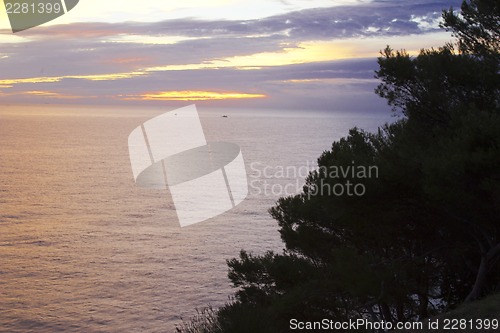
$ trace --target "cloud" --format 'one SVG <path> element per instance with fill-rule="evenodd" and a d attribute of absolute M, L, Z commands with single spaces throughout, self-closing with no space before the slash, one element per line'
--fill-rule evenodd
<path fill-rule="evenodd" d="M 373 78 L 373 71 L 376 67 L 376 59 L 354 59 L 319 63 L 311 63 L 263 68 L 256 70 L 240 70 L 232 68 L 158 72 L 151 73 L 147 76 L 139 76 L 118 81 L 95 81 L 71 78 L 64 78 L 56 82 L 28 83 L 9 89 L 10 93 L 2 96 L 3 101 L 21 99 L 25 102 L 49 101 L 54 103 L 68 101 L 60 98 L 65 95 L 72 96 L 71 101 L 77 103 L 102 103 L 125 104 L 150 102 L 181 101 L 187 91 L 202 92 L 209 92 L 213 98 L 198 98 L 198 103 L 203 103 L 202 100 L 218 100 L 218 105 L 227 106 L 244 105 L 250 107 L 293 108 L 310 108 L 329 109 L 332 105 L 341 106 L 346 110 L 367 110 L 362 105 L 370 105 L 370 109 L 382 109 L 384 104 L 372 93 L 377 83 Z M 166 95 L 162 99 L 161 92 L 171 92 L 173 95 Z M 25 94 L 24 91 L 38 91 L 38 94 Z M 242 97 L 232 102 L 231 97 Z M 230 95 L 237 91 L 241 96 Z M 260 97 L 250 99 L 246 97 Z"/>
<path fill-rule="evenodd" d="M 359 101 L 373 101 L 375 59 L 362 59 L 373 55 L 391 39 L 400 41 L 413 34 L 412 41 L 420 43 L 438 30 L 435 23 L 443 8 L 459 5 L 459 1 L 417 1 L 412 2 L 394 1 L 379 1 L 317 9 L 309 9 L 291 12 L 260 19 L 246 20 L 204 20 L 189 18 L 155 22 L 77 23 L 39 27 L 16 34 L 17 42 L 0 43 L 0 89 L 3 101 L 54 101 L 64 95 L 80 98 L 82 102 L 121 103 L 125 96 L 144 96 L 151 92 L 184 91 L 211 92 L 220 96 L 235 91 L 246 94 L 264 95 L 269 97 L 245 102 L 278 107 L 282 104 L 324 107 L 334 99 L 347 101 L 350 96 L 356 96 Z M 350 60 L 336 60 L 349 57 L 361 58 Z"/>
<path fill-rule="evenodd" d="M 408 1 L 377 1 L 355 5 L 348 5 L 325 8 L 304 9 L 260 19 L 246 20 L 206 20 L 190 18 L 168 20 L 156 22 L 86 23 L 78 23 L 40 27 L 22 32 L 23 37 L 56 38 L 103 38 L 123 34 L 145 36 L 163 35 L 193 37 L 246 37 L 251 35 L 269 36 L 278 35 L 285 36 L 290 40 L 345 38 L 368 36 L 381 36 L 417 33 L 423 33 L 430 30 L 419 25 L 419 20 L 429 22 L 440 17 L 442 10 L 453 6 L 458 7 L 461 2 L 456 0 L 442 1 Z M 439 29 L 436 25 L 431 29 Z"/>

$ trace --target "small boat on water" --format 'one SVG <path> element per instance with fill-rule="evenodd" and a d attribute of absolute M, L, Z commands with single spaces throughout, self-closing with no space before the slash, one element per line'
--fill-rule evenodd
<path fill-rule="evenodd" d="M 221 116 L 224 118 L 225 118 L 229 117 L 226 115 Z"/>

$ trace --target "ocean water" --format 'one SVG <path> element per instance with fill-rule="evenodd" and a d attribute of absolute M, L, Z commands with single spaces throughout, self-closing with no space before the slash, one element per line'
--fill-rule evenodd
<path fill-rule="evenodd" d="M 180 228 L 173 204 L 166 190 L 143 189 L 134 183 L 128 154 L 127 139 L 130 132 L 145 121 L 172 108 L 63 106 L 0 106 L 0 332 L 173 332 L 181 317 L 187 318 L 195 313 L 195 309 L 211 305 L 216 307 L 225 303 L 233 292 L 227 277 L 226 260 L 237 256 L 241 248 L 258 254 L 268 250 L 281 251 L 283 247 L 276 222 L 269 217 L 267 211 L 281 195 L 300 190 L 305 172 L 310 169 L 321 152 L 330 148 L 332 142 L 347 134 L 349 128 L 356 126 L 373 131 L 380 125 L 393 119 L 389 114 L 326 112 L 198 109 L 207 140 L 232 142 L 240 145 L 245 161 L 250 189 L 247 199 L 231 211 L 193 226 Z"/>

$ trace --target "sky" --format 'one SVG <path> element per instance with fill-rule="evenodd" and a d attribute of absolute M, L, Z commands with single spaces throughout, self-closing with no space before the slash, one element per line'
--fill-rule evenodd
<path fill-rule="evenodd" d="M 372 92 L 378 83 L 374 77 L 379 51 L 387 45 L 416 54 L 421 48 L 438 47 L 452 40 L 451 34 L 438 27 L 442 9 L 459 8 L 461 0 L 339 0 L 214 0 L 159 1 L 155 0 L 80 0 L 79 4 L 65 15 L 37 27 L 13 34 L 4 7 L 0 4 L 0 104 L 35 104 L 164 105 L 181 106 L 194 103 L 202 105 L 251 108 L 341 110 L 365 111 L 386 108 L 385 103 Z"/>

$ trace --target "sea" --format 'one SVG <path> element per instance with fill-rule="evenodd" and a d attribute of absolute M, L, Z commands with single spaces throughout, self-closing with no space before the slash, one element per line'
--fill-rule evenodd
<path fill-rule="evenodd" d="M 370 132 L 395 119 L 388 112 L 305 111 L 197 108 L 207 141 L 235 143 L 240 146 L 246 169 L 249 191 L 247 198 L 233 209 L 197 224 L 181 228 L 168 189 L 147 189 L 134 183 L 127 141 L 130 133 L 143 122 L 176 108 L 161 106 L 72 106 L 64 105 L 0 106 L 0 332 L 174 332 L 176 326 L 207 306 L 220 307 L 230 300 L 235 291 L 227 277 L 228 269 L 226 260 L 237 257 L 241 249 L 260 255 L 268 251 L 280 252 L 284 250 L 277 224 L 267 212 L 280 197 L 299 193 L 307 175 L 322 152 L 331 149 L 332 142 L 345 136 L 354 125 Z"/>

